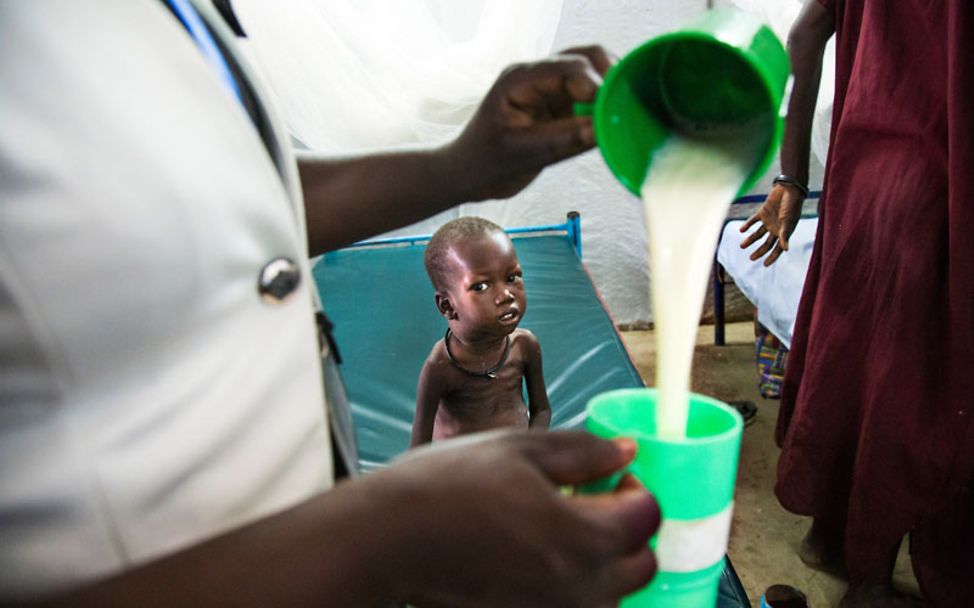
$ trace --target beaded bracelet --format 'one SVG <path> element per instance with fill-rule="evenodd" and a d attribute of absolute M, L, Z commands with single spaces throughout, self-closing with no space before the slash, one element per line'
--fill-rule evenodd
<path fill-rule="evenodd" d="M 780 183 L 792 186 L 800 190 L 803 197 L 807 197 L 809 193 L 809 188 L 796 178 L 785 174 L 781 174 L 773 179 L 773 185 L 776 185 Z"/>

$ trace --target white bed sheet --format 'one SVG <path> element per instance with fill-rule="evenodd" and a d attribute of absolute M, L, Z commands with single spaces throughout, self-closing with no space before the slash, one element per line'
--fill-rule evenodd
<path fill-rule="evenodd" d="M 786 346 L 790 348 L 798 306 L 813 247 L 818 221 L 817 217 L 801 219 L 789 242 L 790 249 L 782 254 L 772 266 L 766 268 L 761 261 L 753 262 L 749 259 L 751 252 L 758 248 L 763 239 L 746 250 L 739 248 L 745 235 L 738 232 L 745 221 L 729 221 L 724 227 L 716 257 L 739 289 L 758 309 L 758 321 L 770 330 Z"/>

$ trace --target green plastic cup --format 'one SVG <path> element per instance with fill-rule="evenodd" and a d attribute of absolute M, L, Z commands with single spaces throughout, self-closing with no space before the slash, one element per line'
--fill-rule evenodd
<path fill-rule="evenodd" d="M 678 30 L 653 38 L 628 54 L 609 70 L 593 104 L 577 104 L 576 114 L 592 114 L 597 142 L 605 161 L 614 174 L 629 190 L 638 195 L 654 153 L 673 132 L 695 137 L 712 137 L 738 133 L 755 139 L 756 163 L 739 193 L 747 192 L 762 176 L 776 155 L 783 132 L 783 96 L 790 69 L 787 53 L 775 34 L 752 15 L 736 9 L 710 9 Z"/>
<path fill-rule="evenodd" d="M 637 454 L 629 469 L 655 496 L 660 505 L 663 519 L 660 530 L 650 542 L 657 556 L 658 572 L 648 586 L 624 598 L 622 608 L 713 608 L 716 602 L 718 583 L 724 567 L 743 423 L 741 417 L 733 408 L 706 396 L 691 394 L 687 434 L 683 440 L 662 439 L 657 435 L 655 426 L 656 389 L 622 389 L 597 395 L 587 403 L 587 431 L 604 438 L 630 437 L 638 443 Z M 584 491 L 603 491 L 615 486 L 619 475 L 589 487 Z"/>

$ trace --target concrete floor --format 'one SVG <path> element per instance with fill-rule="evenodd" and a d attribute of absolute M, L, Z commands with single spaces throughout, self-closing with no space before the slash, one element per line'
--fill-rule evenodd
<path fill-rule="evenodd" d="M 768 586 L 778 583 L 792 585 L 804 591 L 813 608 L 837 606 L 846 586 L 842 580 L 806 567 L 797 556 L 797 548 L 810 523 L 810 519 L 789 513 L 779 505 L 772 491 L 779 451 L 774 442 L 773 436 L 779 401 L 762 399 L 758 391 L 752 323 L 747 322 L 727 325 L 726 346 L 716 347 L 713 341 L 713 326 L 701 326 L 695 351 L 692 390 L 726 401 L 747 399 L 758 405 L 757 418 L 744 431 L 735 499 L 735 510 L 729 548 L 729 554 L 753 606 L 759 606 L 761 595 Z M 622 337 L 647 385 L 654 385 L 655 339 L 652 331 L 624 331 Z M 904 544 L 894 573 L 894 584 L 899 588 L 920 595 Z"/>

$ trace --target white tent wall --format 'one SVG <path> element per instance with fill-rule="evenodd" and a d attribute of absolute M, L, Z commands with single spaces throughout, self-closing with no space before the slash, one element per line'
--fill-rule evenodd
<path fill-rule="evenodd" d="M 615 321 L 621 325 L 641 325 L 651 321 L 644 221 L 641 202 L 612 176 L 597 149 L 544 170 L 537 180 L 512 200 L 467 204 L 385 236 L 427 234 L 449 219 L 461 215 L 480 215 L 507 227 L 561 223 L 568 211 L 578 211 L 582 217 L 583 252 L 586 264 Z M 506 24 L 503 42 L 490 48 L 492 61 L 520 60 L 579 45 L 599 43 L 620 57 L 655 35 L 671 30 L 711 5 L 772 5 L 783 0 L 561 0 L 559 17 L 557 0 L 546 0 L 547 18 L 532 17 L 539 32 L 533 34 L 523 20 Z M 287 122 L 298 138 L 329 153 L 354 152 L 379 146 L 375 141 L 366 141 L 376 130 L 363 131 L 361 146 L 352 134 L 346 145 L 328 149 L 327 143 L 336 139 L 329 131 L 317 131 L 315 127 L 334 123 L 334 109 L 324 113 L 312 101 L 322 97 L 308 94 L 316 78 L 335 68 L 334 53 L 315 70 L 308 70 L 307 46 L 321 44 L 321 36 L 309 36 L 304 48 L 298 48 L 297 28 L 308 30 L 309 13 L 302 16 L 300 22 L 283 23 L 281 14 L 293 6 L 297 10 L 312 11 L 315 0 L 284 0 L 280 3 L 268 3 L 264 0 L 233 0 L 250 37 L 249 50 L 277 96 Z M 452 134 L 449 126 L 436 125 L 431 134 L 427 120 L 398 139 L 405 146 L 441 141 Z M 464 97 L 470 90 L 450 91 L 450 103 L 456 103 L 455 115 L 465 119 L 475 106 Z M 766 191 L 778 166 L 777 160 L 754 191 Z M 329 1 L 316 10 L 332 18 L 341 2 Z M 539 4 L 515 2 L 511 11 L 539 10 Z M 813 167 L 813 185 L 821 184 L 821 166 Z M 484 88 L 494 79 L 497 70 L 483 74 Z M 353 11 L 380 1 L 349 3 Z M 295 47 L 291 54 L 279 52 L 282 45 Z M 774 28 L 783 36 L 789 24 L 785 23 Z M 476 80 L 466 77 L 465 87 L 476 86 Z M 499 0 L 484 5 L 499 11 Z M 760 6 L 744 6 L 759 13 Z M 423 0 L 431 6 L 441 0 Z M 324 90 L 333 85 L 323 81 Z M 325 50 L 311 50 L 320 56 Z M 339 25 L 329 24 L 333 32 Z M 799 0 L 784 0 L 797 5 Z"/>

